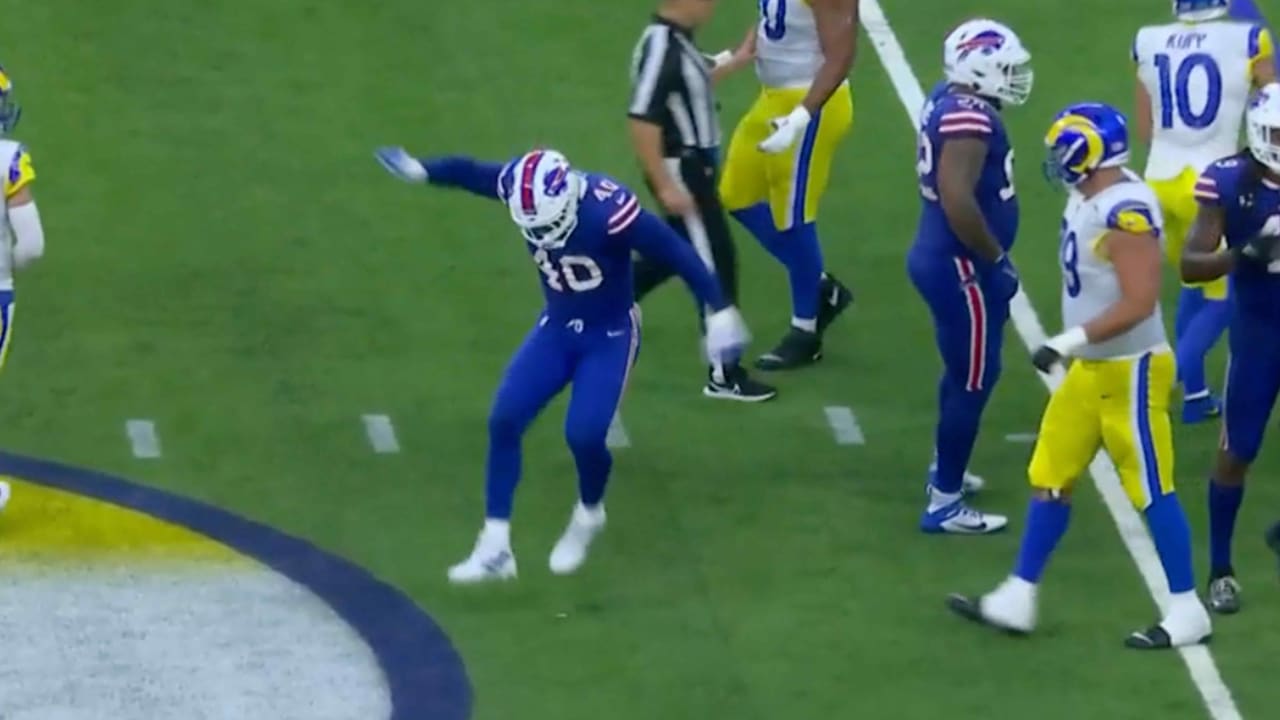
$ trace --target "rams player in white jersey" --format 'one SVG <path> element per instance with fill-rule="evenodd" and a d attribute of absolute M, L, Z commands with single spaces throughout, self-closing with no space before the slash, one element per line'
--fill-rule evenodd
<path fill-rule="evenodd" d="M 1033 362 L 1043 373 L 1069 358 L 1075 358 L 1044 412 L 1028 473 L 1033 492 L 1015 571 L 991 593 L 975 598 L 955 594 L 948 599 L 949 608 L 965 617 L 1013 632 L 1030 633 L 1036 625 L 1038 584 L 1048 560 L 1069 525 L 1072 489 L 1101 446 L 1108 452 L 1131 503 L 1144 513 L 1172 595 L 1166 617 L 1154 626 L 1131 634 L 1124 644 L 1137 649 L 1169 648 L 1202 642 L 1212 632 L 1209 615 L 1195 593 L 1189 525 L 1173 488 L 1173 446 L 1168 404 L 1175 382 L 1175 359 L 1168 344 L 1159 305 L 1163 259 L 1161 210 L 1153 190 L 1124 166 L 1130 157 L 1125 117 L 1112 107 L 1095 103 L 1071 105 L 1057 116 L 1046 137 L 1046 173 L 1071 188 L 1061 227 L 1060 262 L 1063 275 L 1062 316 L 1068 330 L 1048 340 L 1033 354 Z"/>
<path fill-rule="evenodd" d="M 1176 22 L 1144 27 L 1136 34 L 1132 59 L 1137 63 L 1136 122 L 1140 136 L 1151 145 L 1145 176 L 1155 190 L 1165 215 L 1168 255 L 1175 267 L 1198 208 L 1193 195 L 1197 179 L 1209 164 L 1238 150 L 1243 118 L 1251 92 L 1275 79 L 1274 44 L 1270 32 L 1260 25 L 1228 19 L 1230 0 L 1173 0 Z M 1205 376 L 1205 357 L 1227 326 L 1229 312 L 1227 279 L 1223 278 L 1205 283 L 1183 284 L 1175 320 L 1175 336 L 1178 371 L 1184 394 L 1183 423 L 1199 422 L 1220 415 L 1220 404 L 1207 387 Z"/>
<path fill-rule="evenodd" d="M 30 155 L 22 145 L 8 136 L 18 122 L 22 110 L 13 99 L 13 85 L 8 75 L 0 67 L 0 162 L 4 162 L 5 172 L 2 184 L 5 201 L 4 214 L 0 221 L 0 368 L 3 367 L 11 340 L 14 309 L 14 270 L 22 268 L 43 255 L 44 243 L 42 225 L 30 186 L 35 177 Z M 10 487 L 0 480 L 0 508 L 8 502 Z"/>
<path fill-rule="evenodd" d="M 755 103 L 739 123 L 732 136 L 719 186 L 723 204 L 789 272 L 793 310 L 790 330 L 778 346 L 755 363 L 762 370 L 779 370 L 805 366 L 820 358 L 822 332 L 853 300 L 850 291 L 825 271 L 815 225 L 819 202 L 826 188 L 836 147 L 852 126 L 852 96 L 847 77 L 855 58 L 858 18 L 858 0 L 759 0 L 760 17 L 730 66 L 720 69 L 718 75 L 752 57 L 763 89 Z"/>

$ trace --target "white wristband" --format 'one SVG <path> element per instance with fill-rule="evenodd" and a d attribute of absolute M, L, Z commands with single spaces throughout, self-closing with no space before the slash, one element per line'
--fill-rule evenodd
<path fill-rule="evenodd" d="M 790 119 L 795 123 L 800 124 L 807 124 L 811 119 L 811 115 L 805 106 L 802 104 L 796 107 L 789 115 Z"/>
<path fill-rule="evenodd" d="M 732 52 L 728 50 L 723 50 L 710 57 L 714 68 L 722 67 L 732 60 L 733 56 Z"/>
<path fill-rule="evenodd" d="M 1076 326 L 1046 341 L 1045 345 L 1064 357 L 1073 356 L 1090 344 L 1088 337 L 1082 326 Z"/>

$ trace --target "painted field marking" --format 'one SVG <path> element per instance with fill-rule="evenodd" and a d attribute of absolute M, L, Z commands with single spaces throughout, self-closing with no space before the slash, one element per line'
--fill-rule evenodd
<path fill-rule="evenodd" d="M 606 437 L 606 445 L 610 448 L 625 448 L 630 447 L 631 443 L 628 433 L 619 414 L 615 414 L 610 423 Z"/>
<path fill-rule="evenodd" d="M 400 452 L 400 448 L 391 419 L 387 415 L 379 414 L 364 414 L 362 418 L 368 440 L 376 454 L 392 454 Z"/>
<path fill-rule="evenodd" d="M 132 453 L 137 459 L 153 459 L 161 457 L 161 450 L 158 435 L 153 421 L 148 419 L 130 419 L 125 421 L 125 429 L 126 435 L 130 442 Z"/>
<path fill-rule="evenodd" d="M 852 409 L 846 406 L 828 406 L 823 409 L 828 423 L 832 429 L 837 445 L 866 445 L 865 436 Z"/>
<path fill-rule="evenodd" d="M 1035 442 L 1037 438 L 1037 433 L 1013 433 L 1005 436 L 1007 442 L 1019 444 L 1031 444 Z"/>
<path fill-rule="evenodd" d="M 1163 570 L 1142 518 L 1130 503 L 1121 488 L 1120 480 L 1114 466 L 1104 452 L 1099 452 L 1089 466 L 1095 487 L 1107 507 L 1125 546 L 1144 580 L 1149 592 L 1163 613 L 1168 609 L 1168 592 Z M 910 120 L 913 131 L 920 125 L 920 114 L 926 98 L 923 89 L 886 17 L 878 0 L 860 0 L 861 20 Z M 1242 716 L 1208 648 L 1198 646 L 1178 649 L 1211 718 L 1215 720 L 1242 720 Z M 1011 303 L 1011 315 L 1017 332 L 1029 350 L 1037 349 L 1046 337 L 1036 311 L 1020 288 Z M 1064 375 L 1062 368 L 1056 366 L 1051 374 L 1039 374 L 1045 385 L 1051 392 L 1061 385 Z"/>

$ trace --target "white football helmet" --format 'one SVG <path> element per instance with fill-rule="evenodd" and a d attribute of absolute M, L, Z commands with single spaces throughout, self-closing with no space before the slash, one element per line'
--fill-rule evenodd
<path fill-rule="evenodd" d="M 1199 22 L 1228 17 L 1230 10 L 1230 0 L 1173 0 L 1173 12 L 1176 18 L 1185 22 Z"/>
<path fill-rule="evenodd" d="M 528 242 L 538 248 L 551 249 L 562 247 L 577 226 L 579 202 L 585 189 L 582 176 L 573 170 L 565 156 L 555 150 L 533 150 L 507 165 L 500 178 L 500 193 L 507 205 L 512 218 Z"/>
<path fill-rule="evenodd" d="M 1005 25 L 989 19 L 974 19 L 961 24 L 948 35 L 944 42 L 944 75 L 949 82 L 972 86 L 979 95 L 1014 105 L 1023 105 L 1029 98 L 1035 76 L 1030 66 L 1031 56 L 1015 33 Z"/>
<path fill-rule="evenodd" d="M 1246 114 L 1246 124 L 1249 149 L 1256 160 L 1275 172 L 1280 173 L 1280 83 L 1273 82 L 1260 89 L 1252 99 Z"/>

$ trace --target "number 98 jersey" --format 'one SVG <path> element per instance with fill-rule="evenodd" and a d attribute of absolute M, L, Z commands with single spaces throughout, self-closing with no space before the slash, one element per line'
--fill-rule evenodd
<path fill-rule="evenodd" d="M 1133 173 L 1129 173 L 1129 181 L 1112 185 L 1089 199 L 1073 189 L 1063 215 L 1060 258 L 1063 273 L 1062 318 L 1065 327 L 1081 326 L 1101 314 L 1122 296 L 1118 277 L 1099 241 L 1111 231 L 1139 234 L 1154 234 L 1164 245 L 1163 218 L 1154 191 Z M 1088 346 L 1079 356 L 1097 360 L 1136 356 L 1168 342 L 1158 302 L 1152 315 L 1121 335 L 1104 342 Z"/>
<path fill-rule="evenodd" d="M 1254 64 L 1274 57 L 1273 42 L 1269 32 L 1260 25 L 1225 20 L 1199 23 L 1180 22 L 1142 28 L 1136 36 L 1132 55 L 1139 78 L 1151 99 L 1153 133 L 1146 174 L 1147 180 L 1168 180 L 1189 168 L 1198 174 L 1216 159 L 1234 153 L 1238 148 L 1243 118 L 1252 89 Z"/>

